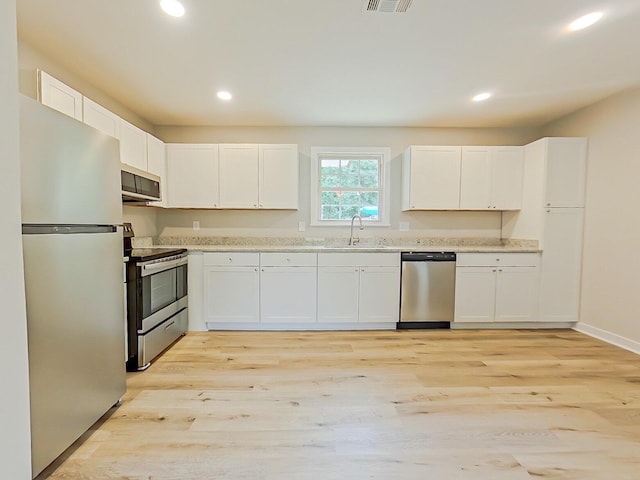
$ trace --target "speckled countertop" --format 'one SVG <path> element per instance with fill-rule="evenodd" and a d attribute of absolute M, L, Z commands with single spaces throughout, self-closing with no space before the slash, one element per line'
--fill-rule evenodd
<path fill-rule="evenodd" d="M 136 239 L 137 246 L 152 247 L 151 246 L 185 248 L 192 251 L 215 252 L 339 252 L 373 252 L 430 251 L 449 251 L 458 253 L 471 252 L 533 253 L 540 252 L 537 241 L 525 240 L 509 240 L 469 238 L 364 238 L 355 246 L 348 246 L 346 238 L 292 237 L 163 237 L 143 239 Z"/>

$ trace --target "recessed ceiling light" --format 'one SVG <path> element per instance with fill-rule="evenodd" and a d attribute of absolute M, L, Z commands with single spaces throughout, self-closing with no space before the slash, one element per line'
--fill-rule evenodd
<path fill-rule="evenodd" d="M 218 92 L 217 93 L 217 97 L 222 100 L 230 100 L 232 99 L 232 95 L 230 92 L 226 91 L 220 91 Z"/>
<path fill-rule="evenodd" d="M 483 92 L 485 93 L 481 93 L 476 95 L 471 99 L 475 102 L 478 102 L 486 100 L 492 96 L 492 94 L 487 92 Z"/>
<path fill-rule="evenodd" d="M 594 24 L 598 21 L 603 17 L 603 12 L 599 11 L 596 11 L 583 16 L 575 20 L 569 24 L 568 29 L 571 31 L 575 31 L 583 29 L 588 27 Z"/>
<path fill-rule="evenodd" d="M 177 0 L 160 0 L 160 6 L 164 12 L 171 16 L 178 17 L 182 17 L 185 13 L 185 9 L 183 5 Z"/>

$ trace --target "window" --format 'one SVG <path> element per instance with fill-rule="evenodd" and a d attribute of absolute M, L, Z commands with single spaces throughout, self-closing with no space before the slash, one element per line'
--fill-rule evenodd
<path fill-rule="evenodd" d="M 311 177 L 312 225 L 340 225 L 349 224 L 354 215 L 359 214 L 366 223 L 373 225 L 388 225 L 389 183 L 389 175 L 390 149 L 375 147 L 311 147 L 312 168 Z"/>

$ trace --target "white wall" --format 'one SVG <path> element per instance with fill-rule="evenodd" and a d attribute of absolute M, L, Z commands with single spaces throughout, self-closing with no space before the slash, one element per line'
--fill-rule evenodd
<path fill-rule="evenodd" d="M 123 222 L 131 223 L 136 237 L 153 237 L 157 236 L 157 221 L 156 208 L 143 206 L 123 206 Z"/>
<path fill-rule="evenodd" d="M 547 125 L 543 133 L 550 136 L 588 136 L 588 166 L 586 196 L 581 307 L 581 322 L 640 344 L 640 189 L 637 184 L 640 179 L 640 88 L 612 97 Z"/>
<path fill-rule="evenodd" d="M 298 232 L 298 221 L 304 221 L 308 227 L 310 220 L 310 146 L 389 146 L 392 154 L 391 177 L 391 228 L 365 228 L 360 237 L 406 235 L 440 237 L 472 237 L 499 238 L 501 234 L 501 221 L 499 212 L 400 212 L 401 154 L 410 144 L 457 145 L 523 145 L 539 137 L 536 129 L 389 128 L 291 127 L 181 127 L 155 126 L 156 135 L 167 142 L 184 143 L 295 143 L 299 145 L 300 159 L 300 209 L 296 211 L 264 211 L 158 210 L 158 233 L 162 235 L 180 235 L 199 234 L 222 235 L 309 236 L 344 236 L 348 228 L 315 227 L 309 228 L 303 234 Z M 399 232 L 399 222 L 409 222 L 411 231 Z M 191 229 L 194 219 L 200 222 L 200 231 L 194 233 Z"/>
<path fill-rule="evenodd" d="M 8 479 L 31 479 L 29 407 L 27 342 L 20 216 L 20 173 L 18 119 L 18 84 L 15 0 L 0 1 L 0 106 L 0 201 L 3 211 L 0 227 L 0 248 L 3 253 L 0 257 L 0 303 L 2 307 L 2 334 L 0 338 L 0 385 L 2 389 L 0 400 L 0 477 Z"/>

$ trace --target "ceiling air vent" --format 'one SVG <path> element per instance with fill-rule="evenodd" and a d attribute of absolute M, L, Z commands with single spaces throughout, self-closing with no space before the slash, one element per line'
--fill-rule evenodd
<path fill-rule="evenodd" d="M 365 12 L 378 13 L 405 13 L 411 5 L 412 0 L 365 0 Z"/>

